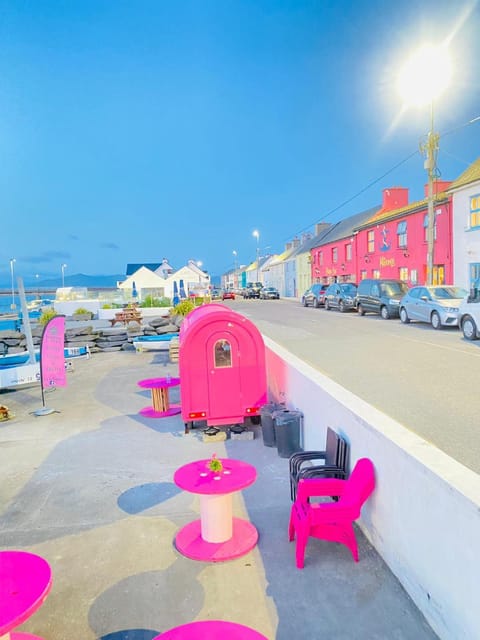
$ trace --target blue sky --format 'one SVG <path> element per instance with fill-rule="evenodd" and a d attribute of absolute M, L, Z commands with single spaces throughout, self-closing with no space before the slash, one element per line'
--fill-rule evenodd
<path fill-rule="evenodd" d="M 480 10 L 478 2 L 449 0 L 357 0 L 277 1 L 221 0 L 84 0 L 80 1 L 0 0 L 0 280 L 8 282 L 10 258 L 16 257 L 15 272 L 27 281 L 38 273 L 42 277 L 61 274 L 61 264 L 68 264 L 65 274 L 123 274 L 127 262 L 156 262 L 166 257 L 176 269 L 189 259 L 200 260 L 212 275 L 233 268 L 235 249 L 239 265 L 255 259 L 256 243 L 252 230 L 259 229 L 259 251 L 279 253 L 294 235 L 311 230 L 315 221 L 335 221 L 381 203 L 381 189 L 399 185 L 410 188 L 410 200 L 421 199 L 426 178 L 421 155 L 417 154 L 369 188 L 365 188 L 417 150 L 420 138 L 429 130 L 429 109 L 410 109 L 398 118 L 403 106 L 395 87 L 402 61 L 419 43 L 449 41 L 455 73 L 451 86 L 435 105 L 438 132 L 456 131 L 442 137 L 438 163 L 443 179 L 454 179 L 480 155 L 480 122 L 461 127 L 480 114 Z M 340 204 L 365 189 L 361 195 L 339 209 Z"/>

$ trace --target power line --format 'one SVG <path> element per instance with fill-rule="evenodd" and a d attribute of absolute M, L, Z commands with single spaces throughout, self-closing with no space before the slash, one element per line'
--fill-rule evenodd
<path fill-rule="evenodd" d="M 399 167 L 405 163 L 418 153 L 418 150 L 417 150 L 399 162 L 386 172 L 371 182 L 355 194 L 331 210 L 319 219 L 298 231 L 297 234 L 301 233 L 305 231 L 315 224 L 324 220 L 347 204 L 351 202 L 381 180 L 387 176 Z"/>
<path fill-rule="evenodd" d="M 355 194 L 331 210 L 318 220 L 297 231 L 295 235 L 301 234 L 316 224 L 325 220 L 334 213 L 351 202 L 381 180 L 387 176 L 405 163 L 419 152 L 415 151 L 399 162 L 381 176 L 371 182 Z M 480 121 L 480 115 L 452 129 L 445 132 L 440 135 L 441 138 L 445 137 L 477 122 Z"/>

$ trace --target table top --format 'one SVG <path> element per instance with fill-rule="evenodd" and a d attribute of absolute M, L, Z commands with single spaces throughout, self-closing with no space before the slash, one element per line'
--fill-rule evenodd
<path fill-rule="evenodd" d="M 220 458 L 223 466 L 223 472 L 214 472 L 209 470 L 207 466 L 210 458 L 189 463 L 179 468 L 174 475 L 174 483 L 182 489 L 193 493 L 206 495 L 225 494 L 231 493 L 247 487 L 255 482 L 257 474 L 255 467 L 248 463 L 241 461 L 232 459 Z"/>
<path fill-rule="evenodd" d="M 189 623 L 172 629 L 161 634 L 152 640 L 255 640 L 268 640 L 264 635 L 246 626 L 231 622 L 210 620 L 212 621 L 201 621 Z"/>
<path fill-rule="evenodd" d="M 46 560 L 34 554 L 21 551 L 0 551 L 0 636 L 4 635 L 28 619 L 41 605 L 49 593 L 52 583 L 52 576 L 50 567 Z"/>
<path fill-rule="evenodd" d="M 167 388 L 180 385 L 180 378 L 176 377 L 165 378 L 154 378 L 146 379 L 142 380 L 137 383 L 140 387 L 149 389 L 154 388 Z"/>

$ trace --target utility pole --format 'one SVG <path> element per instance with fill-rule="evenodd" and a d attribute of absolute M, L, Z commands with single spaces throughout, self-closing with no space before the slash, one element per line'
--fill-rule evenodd
<path fill-rule="evenodd" d="M 426 143 L 421 145 L 421 150 L 426 156 L 424 167 L 427 171 L 428 181 L 428 185 L 427 202 L 428 206 L 427 211 L 427 258 L 426 262 L 427 266 L 426 281 L 426 285 L 433 285 L 434 265 L 435 231 L 435 221 L 434 202 L 435 198 L 434 189 L 435 180 L 437 176 L 436 160 L 439 147 L 439 134 L 434 132 L 434 116 L 433 99 L 431 105 L 431 124 L 429 134 L 428 132 Z"/>

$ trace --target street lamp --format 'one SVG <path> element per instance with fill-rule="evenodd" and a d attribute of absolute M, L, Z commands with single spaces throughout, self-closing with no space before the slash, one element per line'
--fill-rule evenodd
<path fill-rule="evenodd" d="M 427 262 L 426 285 L 433 285 L 434 263 L 435 225 L 434 202 L 434 182 L 438 175 L 436 163 L 439 146 L 439 134 L 434 132 L 434 100 L 445 90 L 449 83 L 451 75 L 451 64 L 449 55 L 446 47 L 429 45 L 423 47 L 410 57 L 403 68 L 399 77 L 398 87 L 403 98 L 408 105 L 424 106 L 430 103 L 430 128 L 425 142 L 421 144 L 420 148 L 425 157 L 424 167 L 427 172 L 428 182 L 427 205 Z"/>
<path fill-rule="evenodd" d="M 38 273 L 36 274 L 35 275 L 36 282 L 37 288 L 37 297 L 38 299 L 40 298 L 39 287 L 39 283 L 38 285 L 40 275 Z"/>
<path fill-rule="evenodd" d="M 238 280 L 236 272 L 237 270 L 237 255 L 238 255 L 236 250 L 233 250 L 232 253 L 234 257 L 234 265 L 233 284 L 234 288 L 238 288 Z"/>
<path fill-rule="evenodd" d="M 62 288 L 64 288 L 65 284 L 65 269 L 67 268 L 67 264 L 63 264 L 61 265 L 62 281 Z"/>
<path fill-rule="evenodd" d="M 256 239 L 257 243 L 256 248 L 256 256 L 257 272 L 257 276 L 256 280 L 258 283 L 259 279 L 259 239 L 260 235 L 258 230 L 254 230 L 252 234 Z"/>
<path fill-rule="evenodd" d="M 12 298 L 11 309 L 14 310 L 16 309 L 15 299 L 14 278 L 14 264 L 16 261 L 16 259 L 11 257 L 10 261 L 11 283 L 11 288 Z"/>

